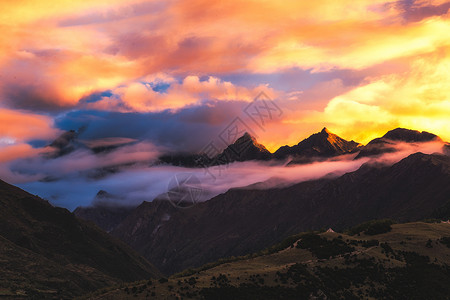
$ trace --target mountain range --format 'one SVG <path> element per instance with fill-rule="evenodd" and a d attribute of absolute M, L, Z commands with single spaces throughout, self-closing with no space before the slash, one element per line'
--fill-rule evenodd
<path fill-rule="evenodd" d="M 247 132 L 219 154 L 213 157 L 209 157 L 204 153 L 193 154 L 185 153 L 176 153 L 161 155 L 160 162 L 178 166 L 193 167 L 199 167 L 231 163 L 237 161 L 248 161 L 255 160 L 259 161 L 276 160 L 290 160 L 290 164 L 303 164 L 327 159 L 344 155 L 355 154 L 355 159 L 372 156 L 376 156 L 397 151 L 397 143 L 421 143 L 434 141 L 444 143 L 439 137 L 431 133 L 401 128 L 397 128 L 387 132 L 384 136 L 371 140 L 366 146 L 352 140 L 348 141 L 331 132 L 327 128 L 323 128 L 320 132 L 313 134 L 295 145 L 291 146 L 286 145 L 281 147 L 273 153 L 269 152 L 264 145 L 258 143 L 256 139 Z"/>
<path fill-rule="evenodd" d="M 326 127 L 319 132 L 315 133 L 293 146 L 282 146 L 272 153 L 263 145 L 258 142 L 255 137 L 246 132 L 233 143 L 229 145 L 221 152 L 213 156 L 209 156 L 205 153 L 165 153 L 159 156 L 158 160 L 151 164 L 166 164 L 191 168 L 202 168 L 206 166 L 224 165 L 234 162 L 250 161 L 289 160 L 289 164 L 304 164 L 350 154 L 355 154 L 355 159 L 395 152 L 399 149 L 395 146 L 401 142 L 408 143 L 443 142 L 439 137 L 431 133 L 399 128 L 387 132 L 384 136 L 371 140 L 366 146 L 352 140 L 348 141 L 331 132 Z M 78 149 L 88 150 L 95 154 L 103 154 L 109 151 L 134 143 L 134 140 L 122 138 L 97 140 L 98 141 L 85 141 L 79 140 L 79 135 L 85 130 L 81 127 L 78 131 L 72 130 L 65 132 L 48 146 L 49 152 L 45 155 L 50 159 L 66 155 Z M 91 171 L 91 177 L 100 178 L 116 172 L 122 165 L 112 166 Z"/>
<path fill-rule="evenodd" d="M 223 257 L 236 256 L 260 250 L 290 235 L 301 231 L 326 227 L 342 229 L 370 219 L 389 218 L 399 221 L 412 221 L 432 217 L 434 213 L 450 202 L 450 157 L 443 155 L 430 155 L 416 153 L 391 166 L 365 164 L 355 171 L 336 178 L 326 178 L 298 183 L 289 187 L 266 189 L 266 190 L 246 188 L 233 189 L 186 210 L 175 209 L 167 200 L 158 199 L 141 204 L 110 233 L 124 241 L 140 253 L 166 274 L 171 274 L 187 268 L 194 268 Z"/>

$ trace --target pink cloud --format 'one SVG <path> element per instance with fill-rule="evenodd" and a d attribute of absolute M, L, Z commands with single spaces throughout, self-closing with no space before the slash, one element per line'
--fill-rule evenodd
<path fill-rule="evenodd" d="M 207 80 L 201 81 L 198 76 L 186 76 L 180 84 L 173 79 L 166 78 L 171 85 L 165 93 L 153 91 L 150 87 L 141 82 L 133 82 L 128 85 L 119 87 L 113 90 L 114 98 L 106 97 L 99 101 L 87 104 L 85 108 L 93 109 L 123 111 L 130 111 L 149 112 L 160 111 L 168 109 L 175 110 L 189 106 L 201 104 L 203 100 L 224 101 L 243 101 L 250 102 L 261 92 L 265 92 L 273 97 L 278 93 L 265 85 L 260 85 L 253 88 L 248 88 L 235 85 L 230 82 L 220 80 L 219 78 L 210 76 Z"/>

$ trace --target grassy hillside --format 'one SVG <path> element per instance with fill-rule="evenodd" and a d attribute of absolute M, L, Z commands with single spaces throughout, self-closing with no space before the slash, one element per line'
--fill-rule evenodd
<path fill-rule="evenodd" d="M 286 248 L 271 254 L 257 255 L 252 258 L 237 258 L 224 263 L 197 271 L 190 271 L 164 279 L 138 282 L 124 286 L 118 286 L 85 297 L 85 299 L 317 299 L 381 299 L 449 299 L 450 291 L 450 224 L 421 222 L 390 225 L 386 220 L 380 224 L 367 224 L 355 228 L 346 234 L 331 232 L 301 234 L 285 243 Z M 276 247 L 265 252 L 273 252 Z"/>

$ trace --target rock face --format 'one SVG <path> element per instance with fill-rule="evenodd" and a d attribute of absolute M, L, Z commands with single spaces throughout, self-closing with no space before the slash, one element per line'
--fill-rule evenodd
<path fill-rule="evenodd" d="M 223 257 L 242 255 L 260 250 L 275 243 L 292 234 L 311 229 L 327 228 L 342 229 L 371 219 L 390 218 L 400 221 L 418 220 L 432 216 L 435 211 L 447 206 L 450 198 L 450 157 L 442 155 L 428 155 L 416 153 L 391 166 L 364 165 L 356 171 L 337 178 L 330 178 L 304 182 L 289 187 L 260 190 L 233 189 L 210 200 L 188 209 L 176 209 L 167 202 L 159 201 L 144 203 L 134 211 L 111 233 L 130 245 L 164 272 L 169 274 L 191 267 L 196 267 Z"/>
<path fill-rule="evenodd" d="M 320 132 L 312 135 L 306 139 L 291 147 L 287 146 L 280 147 L 274 154 L 274 157 L 278 159 L 284 159 L 288 157 L 293 157 L 294 161 L 298 161 L 300 162 L 304 160 L 309 161 L 315 158 L 328 158 L 340 155 L 348 154 L 356 152 L 361 147 L 359 143 L 352 141 L 348 141 L 332 133 L 325 128 Z"/>
<path fill-rule="evenodd" d="M 5 182 L 0 181 L 0 261 L 8 263 L 0 268 L 1 288 L 5 283 L 10 287 L 25 290 L 28 296 L 38 298 L 46 298 L 45 291 L 56 291 L 57 298 L 71 298 L 109 285 L 127 281 L 139 280 L 159 276 L 159 271 L 148 262 L 124 244 L 111 237 L 96 226 L 79 219 L 65 209 L 53 207 L 47 202 Z"/>
<path fill-rule="evenodd" d="M 411 143 L 418 143 L 436 141 L 443 142 L 440 138 L 434 134 L 423 131 L 422 132 L 418 131 L 401 128 L 397 128 L 386 133 L 383 137 L 375 139 L 369 142 L 366 146 L 362 147 L 360 152 L 355 159 L 358 159 L 363 157 L 367 157 L 380 155 L 386 153 L 390 153 L 398 151 L 395 146 L 400 142 Z"/>

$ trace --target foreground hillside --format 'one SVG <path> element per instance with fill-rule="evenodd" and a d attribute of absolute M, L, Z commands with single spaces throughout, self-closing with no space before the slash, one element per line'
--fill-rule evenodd
<path fill-rule="evenodd" d="M 450 223 L 419 223 L 393 224 L 390 232 L 388 222 L 376 222 L 370 225 L 357 227 L 352 231 L 353 235 L 331 232 L 301 234 L 265 252 L 270 254 L 234 259 L 194 271 L 186 271 L 182 274 L 165 279 L 144 281 L 109 289 L 85 297 L 85 299 L 340 299 L 449 299 L 450 291 Z"/>
<path fill-rule="evenodd" d="M 53 207 L 47 202 L 5 182 L 0 181 L 0 297 L 29 298 L 41 299 L 46 298 L 66 299 L 92 291 L 102 287 L 126 281 L 132 281 L 152 277 L 157 277 L 159 273 L 152 265 L 138 255 L 127 246 L 111 237 L 97 227 L 77 218 L 65 209 Z"/>

